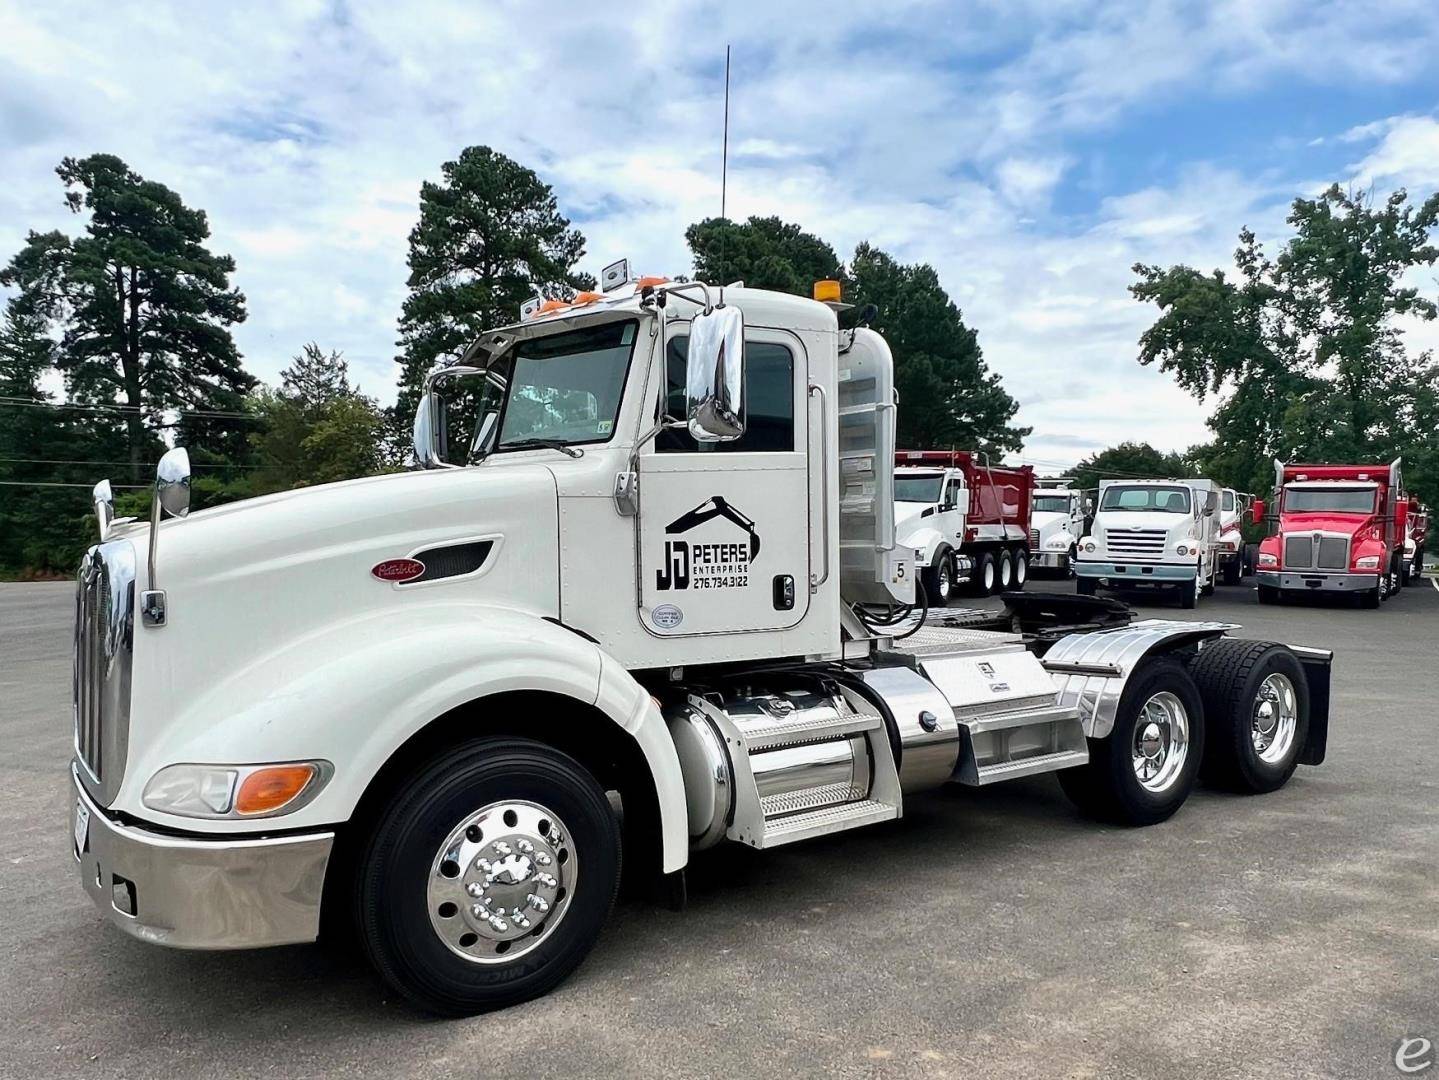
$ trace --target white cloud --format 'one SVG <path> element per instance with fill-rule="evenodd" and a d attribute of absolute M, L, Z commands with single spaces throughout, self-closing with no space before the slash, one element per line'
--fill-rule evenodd
<path fill-rule="evenodd" d="M 1377 143 L 1363 159 L 1349 167 L 1354 185 L 1361 187 L 1377 185 L 1388 187 L 1404 186 L 1412 190 L 1439 187 L 1439 119 L 1428 115 L 1406 115 L 1356 127 L 1345 133 L 1345 141 L 1356 142 L 1378 139 Z"/>
<path fill-rule="evenodd" d="M 417 215 L 419 185 L 468 144 L 488 143 L 538 170 L 588 239 L 587 270 L 626 254 L 647 272 L 687 270 L 684 227 L 719 210 L 722 45 L 734 45 L 729 214 L 779 214 L 829 239 L 842 254 L 869 239 L 904 259 L 932 261 L 1036 430 L 1029 452 L 1067 459 L 1124 436 L 1175 448 L 1204 438 L 1203 411 L 1163 375 L 1134 363 L 1136 337 L 1153 315 L 1127 296 L 1133 261 L 1227 264 L 1240 224 L 1277 233 L 1288 194 L 1302 188 L 1283 160 L 1209 166 L 1190 138 L 1187 163 L 1162 184 L 1133 180 L 1107 157 L 1102 140 L 1160 109 L 1273 85 L 1306 87 L 1415 79 L 1439 50 L 1439 25 L 1411 0 L 1378 11 L 1341 3 L 1128 4 L 1120 0 L 792 5 L 754 3 L 671 5 L 536 17 L 524 6 L 336 4 L 314 1 L 263 5 L 114 4 L 79 15 L 62 4 L 0 8 L 0 258 L 17 248 L 27 228 L 76 228 L 52 171 L 62 156 L 109 150 L 210 213 L 214 249 L 234 253 L 251 315 L 235 332 L 250 369 L 270 381 L 308 339 L 343 351 L 370 393 L 392 396 L 397 315 L 404 295 L 406 237 Z M 1433 120 L 1416 114 L 1352 139 L 1373 146 L 1354 174 L 1434 183 Z"/>

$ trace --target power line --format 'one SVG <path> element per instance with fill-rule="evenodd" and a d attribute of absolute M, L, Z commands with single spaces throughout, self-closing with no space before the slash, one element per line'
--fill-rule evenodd
<path fill-rule="evenodd" d="M 136 463 L 128 461 L 110 461 L 67 459 L 0 458 L 0 463 L 23 464 L 54 464 L 132 467 L 136 465 L 151 469 L 155 468 L 156 464 L 144 462 Z M 258 469 L 266 466 L 250 464 L 205 463 L 191 462 L 191 468 L 231 469 Z"/>
<path fill-rule="evenodd" d="M 41 482 L 37 481 L 14 481 L 4 480 L 0 482 L 0 486 L 50 487 L 55 488 L 79 488 L 92 489 L 94 485 L 83 483 Z M 111 487 L 124 489 L 147 490 L 150 485 L 115 484 Z"/>
<path fill-rule="evenodd" d="M 76 403 L 63 403 L 13 397 L 0 397 L 0 407 L 63 409 L 91 412 L 108 413 L 142 413 L 148 411 L 139 407 L 113 404 L 109 405 L 88 405 Z M 217 419 L 227 418 L 248 420 L 258 422 L 262 418 L 250 413 L 234 412 L 218 410 L 173 410 L 180 417 L 212 418 Z"/>

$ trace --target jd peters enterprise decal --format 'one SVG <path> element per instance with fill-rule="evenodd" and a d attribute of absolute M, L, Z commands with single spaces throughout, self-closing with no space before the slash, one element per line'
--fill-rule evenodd
<path fill-rule="evenodd" d="M 741 539 L 719 542 L 672 539 L 665 540 L 664 563 L 656 572 L 656 588 L 661 591 L 672 590 L 742 588 L 747 586 L 750 567 L 760 550 L 760 540 L 753 521 L 730 505 L 723 497 L 715 495 L 670 523 L 665 530 L 667 536 L 679 536 L 721 517 L 731 523 L 743 534 Z"/>

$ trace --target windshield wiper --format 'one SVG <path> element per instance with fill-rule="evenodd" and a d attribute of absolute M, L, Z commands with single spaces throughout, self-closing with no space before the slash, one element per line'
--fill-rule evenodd
<path fill-rule="evenodd" d="M 545 438 L 527 438 L 503 443 L 496 448 L 502 450 L 536 448 L 544 448 L 558 450 L 573 458 L 579 458 L 583 456 L 583 450 L 571 446 L 561 440 Z"/>

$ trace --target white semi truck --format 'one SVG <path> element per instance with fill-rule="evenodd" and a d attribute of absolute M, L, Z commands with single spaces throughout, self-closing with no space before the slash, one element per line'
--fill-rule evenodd
<path fill-rule="evenodd" d="M 1056 570 L 1066 575 L 1072 572 L 1078 545 L 1084 534 L 1088 497 L 1082 490 L 1074 487 L 1071 478 L 1037 478 L 1032 503 L 1029 548 L 1030 569 L 1034 571 Z"/>
<path fill-rule="evenodd" d="M 1097 506 L 1090 534 L 1081 540 L 1076 567 L 1078 593 L 1091 596 L 1101 587 L 1113 589 L 1166 589 L 1178 592 L 1182 608 L 1195 608 L 1199 596 L 1213 593 L 1218 570 L 1220 488 L 1206 479 L 1172 479 L 1164 480 L 1101 480 Z"/>
<path fill-rule="evenodd" d="M 544 994 L 579 964 L 600 934 L 624 872 L 679 904 L 688 862 L 716 843 L 764 849 L 895 820 L 922 790 L 1052 772 L 1086 812 L 1139 826 L 1169 818 L 1188 797 L 1201 762 L 1240 790 L 1271 791 L 1325 755 L 1331 653 L 1227 637 L 1229 623 L 1141 621 L 1110 600 L 1015 595 L 993 628 L 915 622 L 913 553 L 896 545 L 892 518 L 894 405 L 891 352 L 877 332 L 839 325 L 837 285 L 823 284 L 816 300 L 739 287 L 631 278 L 622 265 L 607 272 L 608 291 L 535 307 L 524 320 L 485 334 L 458 362 L 432 374 L 414 424 L 417 470 L 298 490 L 188 514 L 188 460 L 178 447 L 160 461 L 150 521 L 115 520 L 107 483 L 95 491 L 101 536 L 80 571 L 75 642 L 73 798 L 66 827 L 80 883 L 113 925 L 143 941 L 190 949 L 248 948 L 331 938 L 364 952 L 388 984 L 428 1011 L 459 1016 Z M 442 390 L 464 380 L 481 393 L 473 448 L 453 455 L 441 437 Z"/>
<path fill-rule="evenodd" d="M 1254 498 L 1251 494 L 1238 492 L 1231 488 L 1223 488 L 1220 493 L 1219 526 L 1216 557 L 1218 562 L 1220 582 L 1226 585 L 1238 585 L 1244 576 L 1252 572 L 1254 559 L 1252 547 L 1244 542 L 1242 530 L 1244 519 Z"/>

